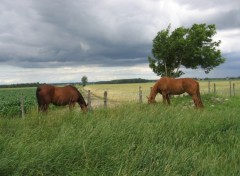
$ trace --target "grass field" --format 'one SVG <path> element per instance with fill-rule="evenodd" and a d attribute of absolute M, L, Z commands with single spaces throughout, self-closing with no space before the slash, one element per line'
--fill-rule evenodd
<path fill-rule="evenodd" d="M 203 95 L 203 99 L 205 100 L 206 108 L 202 110 L 197 110 L 190 106 L 186 106 L 189 102 L 189 97 L 178 97 L 174 99 L 171 106 L 165 106 L 161 103 L 154 105 L 131 103 L 126 103 L 118 107 L 106 109 L 102 108 L 95 109 L 94 111 L 84 114 L 76 110 L 72 112 L 61 110 L 50 111 L 48 115 L 38 115 L 36 111 L 29 112 L 24 120 L 19 118 L 12 119 L 0 118 L 0 175 L 104 175 L 166 175 L 170 176 L 181 175 L 207 175 L 211 176 L 220 175 L 240 175 L 240 110 L 239 106 L 240 102 L 240 97 L 233 97 L 229 99 L 207 95 Z"/>
<path fill-rule="evenodd" d="M 90 175 L 166 175 L 170 176 L 179 175 L 240 175 L 240 110 L 239 82 L 235 82 L 237 92 L 236 96 L 229 97 L 229 94 L 218 93 L 217 95 L 202 93 L 202 98 L 205 108 L 197 111 L 192 105 L 191 97 L 187 96 L 173 98 L 171 106 L 164 106 L 159 96 L 157 105 L 148 105 L 145 100 L 143 104 L 137 103 L 139 84 L 103 85 L 88 85 L 85 89 L 89 89 L 97 95 L 102 96 L 104 91 L 108 91 L 109 98 L 116 99 L 121 102 L 118 106 L 107 108 L 96 108 L 85 114 L 78 108 L 71 112 L 66 108 L 51 108 L 47 115 L 37 113 L 35 94 L 35 88 L 15 89 L 0 89 L 1 98 L 0 107 L 11 110 L 12 105 L 11 101 L 19 100 L 20 96 L 28 97 L 29 107 L 24 119 L 13 113 L 4 115 L 0 114 L 0 175 Z M 224 82 L 217 82 L 219 92 L 228 92 L 229 81 Z M 143 98 L 149 94 L 150 88 L 154 83 L 141 84 L 143 92 Z M 202 91 L 208 91 L 208 82 L 200 82 Z M 2 102 L 8 103 L 4 107 Z M 19 112 L 19 102 L 17 106 Z"/>

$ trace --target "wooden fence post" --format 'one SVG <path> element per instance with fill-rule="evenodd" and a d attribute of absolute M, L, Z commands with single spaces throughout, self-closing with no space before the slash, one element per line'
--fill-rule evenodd
<path fill-rule="evenodd" d="M 141 86 L 139 86 L 139 103 L 142 103 L 142 93 Z"/>
<path fill-rule="evenodd" d="M 214 82 L 214 95 L 216 95 L 216 84 Z"/>
<path fill-rule="evenodd" d="M 87 98 L 87 102 L 88 110 L 91 110 L 92 109 L 91 104 L 91 93 L 89 89 L 88 91 Z"/>
<path fill-rule="evenodd" d="M 208 94 L 210 94 L 210 80 L 208 80 Z"/>
<path fill-rule="evenodd" d="M 233 83 L 233 96 L 235 96 L 235 83 Z"/>
<path fill-rule="evenodd" d="M 20 100 L 21 102 L 21 114 L 22 118 L 25 118 L 24 105 L 24 96 L 22 95 Z"/>
<path fill-rule="evenodd" d="M 107 108 L 107 91 L 104 91 L 104 107 Z"/>

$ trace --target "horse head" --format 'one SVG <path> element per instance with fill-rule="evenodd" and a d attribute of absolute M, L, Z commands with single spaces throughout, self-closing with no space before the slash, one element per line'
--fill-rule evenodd
<path fill-rule="evenodd" d="M 88 104 L 80 104 L 80 106 L 82 110 L 84 113 L 88 111 Z"/>
<path fill-rule="evenodd" d="M 148 103 L 149 104 L 155 104 L 156 102 L 156 100 L 150 96 L 149 98 L 147 95 Z"/>

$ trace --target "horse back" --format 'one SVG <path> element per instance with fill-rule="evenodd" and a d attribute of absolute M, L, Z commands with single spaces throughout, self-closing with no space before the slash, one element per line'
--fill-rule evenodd
<path fill-rule="evenodd" d="M 79 97 L 78 95 L 78 91 L 71 86 L 66 86 L 64 87 L 55 87 L 54 92 L 52 99 L 52 103 L 56 105 L 66 105 L 72 102 L 77 102 Z"/>
<path fill-rule="evenodd" d="M 188 87 L 192 86 L 190 87 L 195 87 L 199 85 L 199 83 L 195 80 L 191 78 L 181 78 L 183 86 L 190 86 Z"/>
<path fill-rule="evenodd" d="M 191 78 L 180 78 L 176 79 L 172 78 L 164 77 L 158 81 L 158 84 L 159 92 L 164 91 L 165 91 L 170 94 L 181 94 L 185 92 L 192 94 L 197 91 L 195 90 L 199 88 L 198 82 Z"/>
<path fill-rule="evenodd" d="M 162 94 L 164 92 L 168 94 L 180 94 L 184 93 L 184 89 L 182 83 L 183 82 L 179 79 L 175 79 L 167 77 L 162 77 L 164 78 L 159 79 L 156 85 L 158 90 L 158 92 Z"/>

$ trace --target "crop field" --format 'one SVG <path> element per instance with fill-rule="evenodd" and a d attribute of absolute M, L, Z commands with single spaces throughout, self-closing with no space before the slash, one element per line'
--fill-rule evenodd
<path fill-rule="evenodd" d="M 24 110 L 27 114 L 32 108 L 36 107 L 36 103 L 35 92 L 36 88 L 1 88 L 0 91 L 0 116 L 3 117 L 19 117 L 21 113 L 21 100 L 24 99 Z"/>

